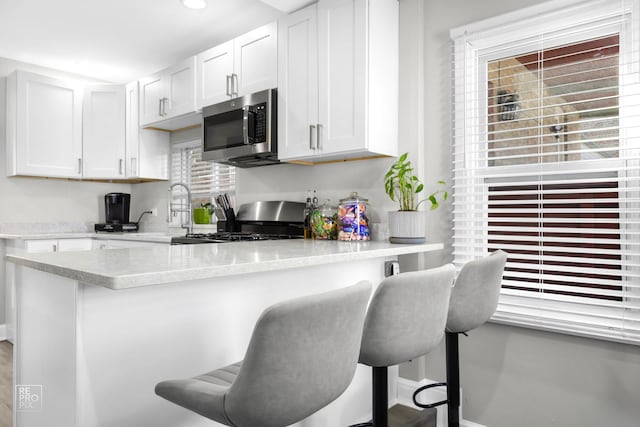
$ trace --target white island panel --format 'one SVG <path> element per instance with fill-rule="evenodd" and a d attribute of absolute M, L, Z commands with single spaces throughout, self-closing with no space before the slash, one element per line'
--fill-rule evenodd
<path fill-rule="evenodd" d="M 75 281 L 24 267 L 18 267 L 23 283 L 30 283 L 18 291 L 18 311 L 26 321 L 19 322 L 16 351 L 17 372 L 16 383 L 43 385 L 43 409 L 38 412 L 17 412 L 17 427 L 40 427 L 44 425 L 62 425 L 70 427 L 203 427 L 217 424 L 155 396 L 154 385 L 165 379 L 195 376 L 241 360 L 246 350 L 255 322 L 265 308 L 279 301 L 347 286 L 366 279 L 376 284 L 384 277 L 384 259 L 369 259 L 358 261 L 180 282 L 166 285 L 140 287 L 116 291 Z M 330 406 L 297 425 L 307 427 L 346 425 L 365 418 L 370 412 L 370 368 L 361 365 L 349 390 Z M 49 324 L 46 319 L 54 310 L 64 314 L 62 319 Z M 35 298 L 40 291 L 46 296 L 58 294 L 55 300 Z M 390 383 L 394 384 L 397 371 L 392 369 Z M 74 322 L 69 321 L 70 313 L 75 316 Z M 34 312 L 45 314 L 31 318 Z"/>
<path fill-rule="evenodd" d="M 65 426 L 70 427 L 204 427 L 218 424 L 155 396 L 154 385 L 162 380 L 195 376 L 242 360 L 255 322 L 264 309 L 277 302 L 352 285 L 361 280 L 369 280 L 376 286 L 384 277 L 384 263 L 400 254 L 439 250 L 443 245 L 393 245 L 382 242 L 338 242 L 289 241 L 281 243 L 263 242 L 176 246 L 49 254 L 26 254 L 9 258 L 16 264 L 16 300 L 18 315 L 15 350 L 16 384 L 42 385 L 42 408 L 38 411 L 15 411 L 15 427 Z M 371 412 L 371 368 L 359 366 L 352 384 L 340 399 L 295 426 L 320 427 L 347 425 L 368 420 Z M 398 368 L 391 368 L 389 385 L 394 388 Z"/>

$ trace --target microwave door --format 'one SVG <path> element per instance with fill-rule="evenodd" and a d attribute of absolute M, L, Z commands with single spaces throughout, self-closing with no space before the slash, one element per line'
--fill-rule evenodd
<path fill-rule="evenodd" d="M 241 146 L 245 144 L 243 136 L 244 112 L 241 108 L 234 110 L 205 117 L 204 122 L 204 151 L 207 152 L 234 147 Z"/>
<path fill-rule="evenodd" d="M 250 106 L 243 106 L 243 136 L 244 144 L 249 145 L 255 143 L 256 136 L 255 131 L 256 123 L 255 125 L 256 117 L 255 119 L 256 114 L 255 113 Z"/>

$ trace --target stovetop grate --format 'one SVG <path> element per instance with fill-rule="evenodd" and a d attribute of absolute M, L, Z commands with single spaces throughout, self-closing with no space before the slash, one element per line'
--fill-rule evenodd
<path fill-rule="evenodd" d="M 303 238 L 303 236 L 284 234 L 273 234 L 246 232 L 218 232 L 214 233 L 189 233 L 184 237 L 174 237 L 171 243 L 178 244 L 201 243 L 219 243 L 241 241 L 279 240 L 294 239 L 298 239 Z"/>

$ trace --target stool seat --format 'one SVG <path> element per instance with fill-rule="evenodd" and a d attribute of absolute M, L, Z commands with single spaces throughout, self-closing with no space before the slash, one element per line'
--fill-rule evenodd
<path fill-rule="evenodd" d="M 299 298 L 273 305 L 263 312 L 254 329 L 244 360 L 192 378 L 162 381 L 155 386 L 156 394 L 176 404 L 224 425 L 239 427 L 285 427 L 302 420 L 330 403 L 342 394 L 351 382 L 356 368 L 367 305 L 372 286 L 369 282 L 361 282 L 357 285 L 325 293 Z"/>
<path fill-rule="evenodd" d="M 242 362 L 233 364 L 190 379 L 180 379 L 163 381 L 158 384 L 155 389 L 156 394 L 185 408 L 197 413 L 210 419 L 225 419 L 229 424 L 231 421 L 227 419 L 223 410 L 224 404 L 224 398 L 229 389 L 236 378 L 240 369 Z"/>

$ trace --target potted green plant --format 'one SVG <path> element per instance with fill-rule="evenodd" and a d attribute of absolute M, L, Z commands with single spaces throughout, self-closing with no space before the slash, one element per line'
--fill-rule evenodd
<path fill-rule="evenodd" d="M 200 208 L 193 208 L 193 214 L 194 222 L 197 224 L 209 224 L 211 220 L 211 215 L 213 211 L 213 205 L 210 203 L 203 203 Z"/>
<path fill-rule="evenodd" d="M 389 212 L 389 223 L 390 241 L 397 243 L 421 243 L 425 242 L 426 226 L 426 219 L 423 211 L 418 210 L 421 204 L 428 201 L 430 205 L 430 211 L 438 208 L 441 201 L 447 200 L 448 192 L 443 189 L 438 190 L 421 199 L 420 196 L 424 189 L 424 185 L 413 172 L 413 167 L 408 159 L 408 153 L 403 153 L 391 166 L 384 179 L 385 191 L 392 201 L 398 202 L 400 210 Z M 445 181 L 437 181 L 438 186 L 446 185 Z"/>

